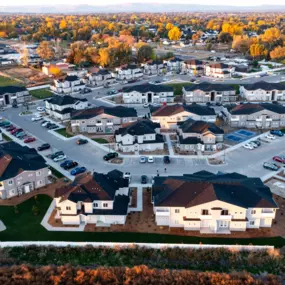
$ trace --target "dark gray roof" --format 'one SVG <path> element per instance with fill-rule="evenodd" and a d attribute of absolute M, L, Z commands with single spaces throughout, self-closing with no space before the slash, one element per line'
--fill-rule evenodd
<path fill-rule="evenodd" d="M 160 128 L 160 124 L 159 123 L 155 123 L 148 119 L 143 119 L 127 124 L 121 128 L 117 129 L 115 133 L 117 135 L 121 134 L 123 136 L 127 134 L 129 134 L 133 136 L 136 135 L 154 134 L 156 133 L 155 129 Z"/>
<path fill-rule="evenodd" d="M 51 104 L 62 106 L 67 105 L 71 105 L 79 101 L 85 102 L 88 100 L 85 98 L 77 98 L 67 95 L 59 96 L 61 95 L 54 95 L 49 99 L 46 100 Z"/>
<path fill-rule="evenodd" d="M 199 120 L 200 121 L 196 121 L 190 118 L 185 121 L 180 123 L 179 126 L 179 127 L 183 132 L 184 133 L 203 133 L 209 131 L 215 134 L 223 134 L 224 132 L 224 131 L 213 123 L 211 123 Z"/>
<path fill-rule="evenodd" d="M 99 69 L 98 71 L 94 72 L 91 73 L 94 75 L 104 75 L 111 74 L 109 70 L 105 69 Z"/>
<path fill-rule="evenodd" d="M 147 84 L 136 85 L 129 87 L 127 87 L 123 88 L 123 93 L 128 93 L 134 91 L 136 91 L 142 93 L 152 92 L 156 93 L 165 92 L 173 92 L 173 87 L 164 85 L 160 85 L 152 84 L 147 83 Z"/>
<path fill-rule="evenodd" d="M 137 117 L 137 111 L 133 108 L 129 108 L 122 106 L 111 107 L 99 106 L 101 107 L 92 108 L 80 111 L 74 112 L 71 117 L 72 120 L 81 119 L 87 119 L 92 118 L 105 113 L 113 116 L 122 118 L 127 117 Z"/>
<path fill-rule="evenodd" d="M 14 94 L 20 92 L 26 91 L 28 90 L 24 87 L 18 86 L 2 86 L 4 87 L 0 87 L 0 95 L 2 95 L 8 93 Z"/>
<path fill-rule="evenodd" d="M 72 75 L 67 75 L 64 80 L 64 81 L 68 81 L 71 82 L 79 80 L 78 76 Z"/>
<path fill-rule="evenodd" d="M 196 84 L 185 86 L 184 87 L 185 90 L 190 92 L 191 91 L 200 90 L 205 92 L 218 91 L 235 91 L 235 89 L 233 86 L 225 84 L 212 84 L 207 82 L 203 82 L 199 84 Z"/>
<path fill-rule="evenodd" d="M 275 90 L 285 90 L 285 84 L 277 83 L 273 83 L 262 81 L 260 81 L 252 84 L 244 85 L 244 88 L 247 90 L 256 90 L 260 89 L 268 91 Z"/>
<path fill-rule="evenodd" d="M 184 207 L 187 208 L 199 205 L 217 200 L 221 201 L 245 208 L 278 208 L 278 207 L 272 196 L 270 189 L 264 185 L 260 178 L 249 178 L 246 176 L 235 173 L 221 173 L 215 174 L 208 172 L 199 172 L 192 174 L 187 174 L 182 176 L 154 177 L 154 181 L 152 193 L 153 196 L 154 206 Z"/>
<path fill-rule="evenodd" d="M 258 104 L 246 103 L 248 104 L 244 104 L 238 105 L 230 110 L 230 113 L 233 115 L 246 115 L 253 114 L 260 111 L 267 110 L 280 114 L 285 114 L 285 107 L 281 105 L 269 103 L 262 103 Z"/>
<path fill-rule="evenodd" d="M 0 179 L 1 181 L 12 178 L 16 176 L 23 171 L 34 171 L 45 168 L 47 167 L 46 162 L 42 156 L 40 156 L 34 148 L 30 148 L 26 146 L 22 146 L 14 142 L 9 142 L 0 144 Z"/>
<path fill-rule="evenodd" d="M 196 137 L 190 137 L 184 138 L 181 136 L 179 136 L 179 143 L 182 144 L 193 145 L 200 144 L 204 144 L 202 140 Z"/>

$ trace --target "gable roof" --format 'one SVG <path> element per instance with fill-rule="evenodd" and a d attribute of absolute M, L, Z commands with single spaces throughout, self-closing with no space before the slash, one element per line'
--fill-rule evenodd
<path fill-rule="evenodd" d="M 62 96 L 58 95 L 54 95 L 50 98 L 46 100 L 51 104 L 62 106 L 67 105 L 73 105 L 75 103 L 79 101 L 83 102 L 87 102 L 88 100 L 85 98 L 77 98 L 67 95 Z"/>
<path fill-rule="evenodd" d="M 252 84 L 244 85 L 244 88 L 247 90 L 256 90 L 260 89 L 268 91 L 275 90 L 285 90 L 285 84 L 277 83 L 272 83 L 264 81 L 260 81 Z"/>
<path fill-rule="evenodd" d="M 196 121 L 190 118 L 188 119 L 180 124 L 179 123 L 179 127 L 183 132 L 184 133 L 197 133 L 201 134 L 206 132 L 209 131 L 215 134 L 223 134 L 224 132 L 224 131 L 213 123 L 211 123 L 203 121 L 200 120 Z"/>
<path fill-rule="evenodd" d="M 145 83 L 147 84 L 136 85 L 128 87 L 123 88 L 123 93 L 127 93 L 135 91 L 142 93 L 151 92 L 157 93 L 164 92 L 173 92 L 173 87 L 164 85 L 153 84 Z"/>
<path fill-rule="evenodd" d="M 213 63 L 208 65 L 212 68 L 223 69 L 225 69 L 230 68 L 230 66 L 226 64 L 222 63 Z"/>
<path fill-rule="evenodd" d="M 215 115 L 215 113 L 214 109 L 207 107 L 209 106 L 204 106 L 194 103 L 190 105 L 183 105 L 179 104 L 173 105 L 167 105 L 163 106 L 158 109 L 157 109 L 152 112 L 152 116 L 168 116 L 166 117 L 171 116 L 185 111 L 199 115 Z"/>
<path fill-rule="evenodd" d="M 200 90 L 205 92 L 218 91 L 235 91 L 235 89 L 233 86 L 225 84 L 212 84 L 207 82 L 203 82 L 199 84 L 188 85 L 184 86 L 185 91 L 191 91 Z"/>
<path fill-rule="evenodd" d="M 262 103 L 258 104 L 246 103 L 248 104 L 244 104 L 238 105 L 231 109 L 230 112 L 233 115 L 246 115 L 253 114 L 260 111 L 267 110 L 280 114 L 285 114 L 285 108 L 284 106 L 270 103 Z"/>
<path fill-rule="evenodd" d="M 0 95 L 3 95 L 7 93 L 16 94 L 14 93 L 26 91 L 28 90 L 24 87 L 18 86 L 4 86 L 0 87 Z"/>
<path fill-rule="evenodd" d="M 79 111 L 72 113 L 71 118 L 72 120 L 81 119 L 87 119 L 95 117 L 102 114 L 106 114 L 121 118 L 128 117 L 137 117 L 137 112 L 134 108 L 130 108 L 122 106 L 111 107 L 99 106 L 101 107 L 97 107 Z"/>
<path fill-rule="evenodd" d="M 208 172 L 198 172 L 193 174 L 187 174 L 182 176 L 154 177 L 153 194 L 154 206 L 183 207 L 187 208 L 218 200 L 244 208 L 279 208 L 272 197 L 272 194 L 269 187 L 265 186 L 259 178 L 249 178 L 246 176 L 235 173 L 221 173 L 215 174 Z"/>
<path fill-rule="evenodd" d="M 155 123 L 148 119 L 142 119 L 135 122 L 129 123 L 118 129 L 115 133 L 116 135 L 120 135 L 119 134 L 123 136 L 129 134 L 133 136 L 136 135 L 155 134 L 157 134 L 156 133 L 155 129 L 160 128 L 160 124 L 159 123 Z"/>
<path fill-rule="evenodd" d="M 0 181 L 6 180 L 16 176 L 20 173 L 24 171 L 35 171 L 47 167 L 46 162 L 43 157 L 39 155 L 35 149 L 32 149 L 26 146 L 23 147 L 15 142 L 8 142 L 6 143 L 0 144 Z"/>

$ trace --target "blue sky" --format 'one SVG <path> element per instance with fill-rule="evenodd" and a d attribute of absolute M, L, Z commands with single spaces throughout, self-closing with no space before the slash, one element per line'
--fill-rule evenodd
<path fill-rule="evenodd" d="M 284 5 L 284 0 L 250 0 L 252 1 L 244 0 L 235 1 L 221 0 L 176 0 L 174 3 L 173 0 L 103 0 L 105 1 L 97 0 L 23 0 L 10 0 L 8 1 L 2 1 L 6 3 L 1 3 L 0 1 L 0 6 L 29 5 L 80 5 L 84 4 L 95 5 L 108 5 L 128 3 L 133 3 L 137 2 L 144 3 L 157 3 L 161 4 L 168 3 L 200 4 L 211 5 L 221 5 L 244 6 L 267 5 Z"/>

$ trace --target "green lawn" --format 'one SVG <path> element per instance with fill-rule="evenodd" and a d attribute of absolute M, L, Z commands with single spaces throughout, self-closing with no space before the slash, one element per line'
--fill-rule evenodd
<path fill-rule="evenodd" d="M 20 83 L 20 82 L 7 77 L 1 76 L 0 77 L 0 84 L 1 88 L 3 86 L 7 86 L 11 85 L 16 86 L 14 85 L 18 86 L 22 86 L 24 85 Z"/>
<path fill-rule="evenodd" d="M 106 139 L 102 138 L 93 138 L 92 140 L 96 142 L 101 144 L 105 144 L 109 143 Z"/>
<path fill-rule="evenodd" d="M 53 94 L 50 90 L 46 89 L 39 89 L 37 90 L 31 90 L 30 93 L 32 96 L 38 99 L 44 99 L 49 98 L 53 96 Z"/>
<path fill-rule="evenodd" d="M 187 82 L 183 83 L 179 83 L 167 84 L 165 85 L 170 86 L 174 88 L 174 93 L 175 97 L 177 95 L 182 95 L 182 90 L 184 86 L 189 86 L 193 85 L 193 83 Z"/>
<path fill-rule="evenodd" d="M 2 133 L 2 136 L 4 140 L 8 142 L 12 141 L 12 139 L 8 136 L 6 134 Z"/>
<path fill-rule="evenodd" d="M 67 138 L 73 137 L 73 135 L 67 132 L 66 129 L 67 128 L 64 128 L 60 129 L 54 131 L 61 135 Z"/>
<path fill-rule="evenodd" d="M 206 237 L 202 238 L 198 237 L 189 237 L 172 235 L 150 234 L 145 233 L 106 232 L 102 233 L 96 232 L 50 232 L 41 226 L 40 223 L 52 200 L 49 196 L 43 195 L 38 195 L 37 201 L 33 198 L 32 198 L 17 206 L 19 213 L 15 213 L 14 207 L 10 206 L 0 206 L 0 218 L 8 229 L 0 233 L 0 241 L 92 241 L 96 242 L 100 241 L 105 242 L 143 242 L 166 243 L 192 243 L 197 244 L 201 242 L 204 244 L 240 244 L 273 245 L 276 247 L 281 247 L 285 245 L 285 239 L 280 237 L 272 238 L 241 239 L 233 238 L 210 238 Z M 33 215 L 32 209 L 35 204 L 39 209 L 39 215 L 37 216 Z"/>

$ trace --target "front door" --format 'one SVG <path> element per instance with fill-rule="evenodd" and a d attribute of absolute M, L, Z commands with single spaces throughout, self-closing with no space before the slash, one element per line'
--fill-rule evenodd
<path fill-rule="evenodd" d="M 148 103 L 152 103 L 152 93 L 148 93 L 147 95 L 148 101 Z"/>
<path fill-rule="evenodd" d="M 211 101 L 215 101 L 215 92 L 211 92 Z"/>
<path fill-rule="evenodd" d="M 10 105 L 10 98 L 9 94 L 5 94 L 4 96 L 5 102 L 6 105 Z"/>

